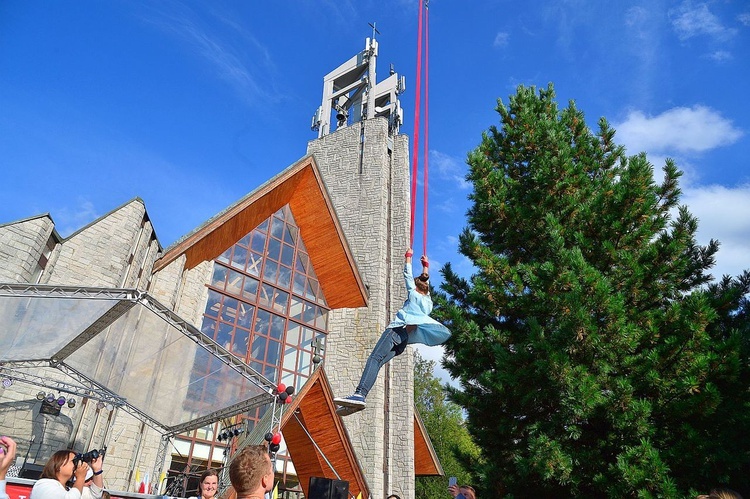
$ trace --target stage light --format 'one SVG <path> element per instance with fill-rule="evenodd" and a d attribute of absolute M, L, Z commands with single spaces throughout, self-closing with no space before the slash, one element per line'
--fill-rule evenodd
<path fill-rule="evenodd" d="M 103 410 L 106 406 L 106 404 L 104 402 L 100 401 L 98 402 L 97 403 L 97 409 L 99 410 Z"/>
<path fill-rule="evenodd" d="M 43 391 L 39 391 L 36 396 L 36 399 L 42 401 L 40 400 L 44 400 L 46 396 L 46 393 Z"/>
<path fill-rule="evenodd" d="M 13 385 L 13 380 L 10 378 L 7 377 L 2 379 L 2 384 L 4 388 L 8 388 Z"/>
<path fill-rule="evenodd" d="M 56 400 L 54 394 L 50 393 L 48 393 L 46 397 L 46 401 L 50 404 L 53 404 L 55 401 Z"/>
<path fill-rule="evenodd" d="M 76 404 L 76 400 L 73 398 L 69 398 L 67 402 L 68 407 L 72 409 L 73 408 L 74 408 Z"/>
<path fill-rule="evenodd" d="M 61 407 L 66 404 L 66 400 L 64 396 L 59 396 L 56 402 L 57 402 L 57 405 Z"/>

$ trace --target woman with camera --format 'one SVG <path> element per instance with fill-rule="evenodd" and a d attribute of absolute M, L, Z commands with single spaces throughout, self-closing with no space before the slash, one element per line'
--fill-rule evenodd
<path fill-rule="evenodd" d="M 103 490 L 102 467 L 102 456 L 99 455 L 88 464 L 75 452 L 70 450 L 61 450 L 53 454 L 44 467 L 41 477 L 32 488 L 30 499 L 101 499 Z M 86 474 L 91 471 L 89 480 Z"/>

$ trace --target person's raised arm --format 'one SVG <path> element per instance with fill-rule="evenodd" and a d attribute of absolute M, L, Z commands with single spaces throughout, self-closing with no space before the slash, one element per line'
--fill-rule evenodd
<path fill-rule="evenodd" d="M 16 456 L 16 444 L 10 437 L 4 436 L 0 438 L 0 499 L 8 498 L 6 491 L 5 482 L 7 471 L 14 461 Z"/>
<path fill-rule="evenodd" d="M 85 477 L 87 472 L 89 468 L 88 464 L 81 460 L 76 467 L 74 473 L 75 481 L 71 489 L 78 489 L 79 495 L 82 493 L 85 482 Z"/>
<path fill-rule="evenodd" d="M 92 460 L 90 465 L 93 472 L 92 481 L 92 485 L 90 488 L 92 497 L 95 499 L 101 498 L 103 489 L 103 455 L 100 454 L 97 458 Z"/>
<path fill-rule="evenodd" d="M 16 454 L 16 442 L 9 437 L 5 436 L 0 437 L 0 480 L 5 480 L 7 471 L 14 461 Z"/>
<path fill-rule="evenodd" d="M 414 249 L 410 248 L 406 251 L 405 255 L 404 273 L 405 285 L 407 292 L 411 292 L 411 291 L 416 289 L 412 269 L 412 262 L 413 250 Z"/>
<path fill-rule="evenodd" d="M 420 259 L 422 266 L 422 274 L 425 275 L 429 275 L 429 263 L 428 258 L 426 255 L 422 255 Z"/>

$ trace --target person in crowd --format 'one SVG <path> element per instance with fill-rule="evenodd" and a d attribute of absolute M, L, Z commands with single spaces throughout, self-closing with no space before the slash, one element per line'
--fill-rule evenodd
<path fill-rule="evenodd" d="M 400 496 L 399 496 L 395 494 L 391 494 L 385 499 L 401 499 Z"/>
<path fill-rule="evenodd" d="M 32 488 L 30 499 L 101 499 L 103 490 L 102 465 L 102 455 L 92 460 L 90 465 L 81 460 L 75 460 L 76 452 L 71 450 L 62 450 L 54 453 L 44 466 L 41 477 Z M 91 471 L 91 479 L 87 482 L 86 477 L 89 470 Z M 69 482 L 73 479 L 73 483 L 69 487 Z"/>
<path fill-rule="evenodd" d="M 456 499 L 476 499 L 476 495 L 475 490 L 471 485 L 451 485 L 448 489 L 449 493 Z"/>
<path fill-rule="evenodd" d="M 699 495 L 697 499 L 742 499 L 741 495 L 733 490 L 726 488 L 718 488 L 716 489 L 712 489 L 708 495 Z"/>
<path fill-rule="evenodd" d="M 201 474 L 199 483 L 200 495 L 190 499 L 213 499 L 217 496 L 218 490 L 218 472 L 213 469 L 207 469 Z"/>
<path fill-rule="evenodd" d="M 247 446 L 235 457 L 230 465 L 229 472 L 230 481 L 238 499 L 263 499 L 267 492 L 272 491 L 274 480 L 274 470 L 266 447 L 262 445 Z"/>
<path fill-rule="evenodd" d="M 15 462 L 16 452 L 16 444 L 14 440 L 6 436 L 2 436 L 0 439 L 0 499 L 10 499 L 6 491 L 6 474 L 11 465 Z"/>
<path fill-rule="evenodd" d="M 429 290 L 429 261 L 426 255 L 421 256 L 422 272 L 415 280 L 412 271 L 412 262 L 413 250 L 409 249 L 405 254 L 404 275 L 407 298 L 402 307 L 382 334 L 367 361 L 359 383 L 353 395 L 342 398 L 335 398 L 334 402 L 342 408 L 357 410 L 365 409 L 365 399 L 376 380 L 380 369 L 393 358 L 403 353 L 408 344 L 420 343 L 430 346 L 442 344 L 449 338 L 451 333 L 446 327 L 430 317 L 433 306 Z"/>

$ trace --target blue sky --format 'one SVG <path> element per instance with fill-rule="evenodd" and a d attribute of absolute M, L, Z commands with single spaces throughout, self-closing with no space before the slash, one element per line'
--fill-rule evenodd
<path fill-rule="evenodd" d="M 412 134 L 416 52 L 417 4 L 415 0 L 179 1 L 52 1 L 2 0 L 0 12 L 0 224 L 49 211 L 63 237 L 135 196 L 143 197 L 162 245 L 167 246 L 305 154 L 307 142 L 317 136 L 310 129 L 311 116 L 321 101 L 323 76 L 362 49 L 372 21 L 380 30 L 379 79 L 386 78 L 390 62 L 407 78 L 407 91 L 401 98 L 406 115 L 402 133 Z M 561 107 L 573 98 L 592 126 L 603 115 L 618 129 L 617 139 L 633 154 L 645 150 L 658 172 L 668 156 L 683 170 L 684 201 L 700 219 L 700 240 L 717 239 L 722 243 L 715 274 L 736 274 L 750 266 L 750 179 L 746 165 L 750 152 L 750 101 L 745 94 L 750 71 L 750 4 L 743 0 L 697 1 L 671 0 L 600 1 L 432 0 L 430 8 L 430 221 L 428 249 L 435 266 L 448 261 L 467 274 L 471 267 L 456 252 L 457 236 L 464 225 L 469 187 L 464 181 L 466 153 L 479 144 L 482 131 L 497 122 L 496 98 L 506 99 L 519 84 L 542 86 L 554 82 Z"/>

